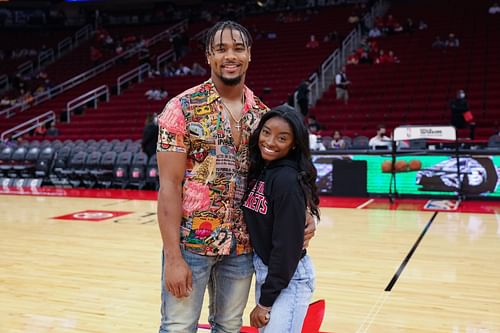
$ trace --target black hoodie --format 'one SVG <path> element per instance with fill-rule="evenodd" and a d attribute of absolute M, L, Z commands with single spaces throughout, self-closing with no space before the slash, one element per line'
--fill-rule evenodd
<path fill-rule="evenodd" d="M 243 210 L 245 222 L 248 228 L 252 245 L 256 253 L 268 267 L 268 273 L 265 283 L 261 286 L 260 305 L 271 307 L 282 290 L 286 288 L 294 273 L 300 260 L 305 254 L 303 247 L 306 210 L 306 200 L 298 179 L 299 171 L 297 163 L 287 159 L 282 159 L 268 163 L 258 180 L 249 179 L 249 184 L 256 183 L 243 201 Z"/>

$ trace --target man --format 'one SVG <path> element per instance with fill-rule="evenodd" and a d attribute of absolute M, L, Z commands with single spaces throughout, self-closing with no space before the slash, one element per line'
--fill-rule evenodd
<path fill-rule="evenodd" d="M 157 142 L 158 136 L 158 123 L 157 114 L 147 115 L 145 126 L 143 130 L 143 134 L 141 144 L 142 151 L 148 156 L 148 159 L 156 153 Z"/>
<path fill-rule="evenodd" d="M 369 140 L 369 146 L 371 149 L 375 149 L 378 147 L 385 147 L 390 148 L 391 146 L 391 139 L 385 135 L 386 133 L 386 129 L 384 125 L 378 125 L 377 128 L 377 134 Z"/>
<path fill-rule="evenodd" d="M 469 138 L 473 140 L 475 137 L 475 126 L 476 124 L 473 117 L 469 107 L 466 95 L 464 90 L 458 90 L 455 98 L 450 102 L 451 118 L 451 124 L 457 129 L 463 129 L 469 127 Z"/>
<path fill-rule="evenodd" d="M 248 143 L 251 132 L 255 129 L 261 117 L 269 109 L 244 84 L 251 56 L 252 39 L 246 28 L 232 21 L 218 23 L 208 31 L 205 48 L 207 61 L 211 68 L 211 79 L 182 93 L 168 102 L 159 118 L 158 163 L 160 174 L 160 188 L 158 202 L 158 219 L 163 242 L 162 317 L 160 332 L 196 332 L 205 290 L 208 286 L 210 301 L 210 312 L 209 321 L 212 326 L 212 332 L 238 332 L 242 324 L 242 316 L 248 297 L 253 270 L 252 251 L 247 230 L 242 216 L 241 203 L 246 186 L 246 174 L 248 170 Z M 308 222 L 306 239 L 310 239 L 314 233 L 314 224 Z"/>
<path fill-rule="evenodd" d="M 300 111 L 304 117 L 306 117 L 308 113 L 309 109 L 309 81 L 307 80 L 303 80 L 305 81 L 302 81 L 298 88 L 297 93 L 297 104 L 299 105 Z"/>
<path fill-rule="evenodd" d="M 346 105 L 348 102 L 349 97 L 348 92 L 348 88 L 351 83 L 347 78 L 346 71 L 346 67 L 344 66 L 343 65 L 340 72 L 336 74 L 335 78 L 336 90 L 336 99 L 339 100 L 343 100 Z"/>

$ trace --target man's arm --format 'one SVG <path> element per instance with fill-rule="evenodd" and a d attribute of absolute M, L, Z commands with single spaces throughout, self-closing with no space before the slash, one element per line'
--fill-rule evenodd
<path fill-rule="evenodd" d="M 164 268 L 165 284 L 166 290 L 178 298 L 189 296 L 192 288 L 192 274 L 190 269 L 184 260 L 179 247 L 180 239 L 180 225 L 182 217 L 182 182 L 185 174 L 186 158 L 186 153 L 172 152 L 157 152 L 160 186 L 157 211 L 159 226 L 163 243 L 163 248 L 165 260 Z"/>
<path fill-rule="evenodd" d="M 317 226 L 316 220 L 314 216 L 306 210 L 306 226 L 304 232 L 304 241 L 303 248 L 306 249 L 308 248 L 310 240 L 314 237 Z"/>

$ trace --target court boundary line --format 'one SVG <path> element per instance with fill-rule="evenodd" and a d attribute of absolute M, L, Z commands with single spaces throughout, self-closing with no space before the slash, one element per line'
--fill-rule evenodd
<path fill-rule="evenodd" d="M 400 266 L 389 283 L 386 287 L 384 291 L 389 292 L 393 291 L 392 290 L 392 289 L 402 273 L 418 246 L 430 227 L 435 219 L 436 215 L 437 217 L 438 212 L 436 211 L 428 222 L 427 224 L 422 231 L 412 247 L 402 262 Z"/>
<path fill-rule="evenodd" d="M 376 301 L 372 306 L 370 310 L 363 321 L 359 327 L 356 331 L 356 333 L 362 333 L 367 332 L 370 327 L 388 298 L 391 294 L 387 292 L 381 292 Z"/>
<path fill-rule="evenodd" d="M 376 200 L 372 198 L 372 199 L 367 200 L 367 201 L 360 205 L 355 208 L 357 209 L 362 209 L 370 204 Z"/>

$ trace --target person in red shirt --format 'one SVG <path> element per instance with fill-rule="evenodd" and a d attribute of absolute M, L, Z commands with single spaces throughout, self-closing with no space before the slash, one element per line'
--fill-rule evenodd
<path fill-rule="evenodd" d="M 316 40 L 315 35 L 310 35 L 310 38 L 306 45 L 306 48 L 315 48 L 319 47 L 319 42 Z"/>

